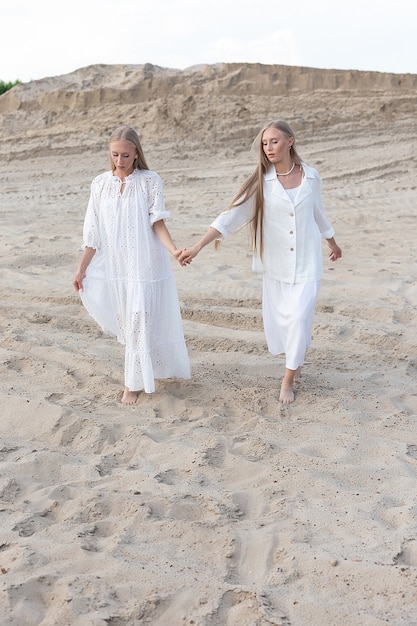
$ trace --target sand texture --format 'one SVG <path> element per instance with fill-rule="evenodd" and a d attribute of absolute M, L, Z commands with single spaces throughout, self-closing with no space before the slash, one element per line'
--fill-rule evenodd
<path fill-rule="evenodd" d="M 416 242 L 417 76 L 259 65 L 227 64 L 172 70 L 151 66 L 96 66 L 18 86 L 0 97 L 0 280 L 0 324 L 0 626 L 360 626 L 410 626 L 417 623 L 417 247 Z M 191 245 L 229 201 L 255 164 L 250 143 L 266 120 L 287 119 L 296 130 L 299 153 L 323 177 L 325 208 L 344 258 L 332 265 L 323 244 L 324 274 L 313 326 L 313 339 L 293 405 L 280 405 L 277 394 L 285 362 L 266 351 L 261 314 L 261 276 L 252 273 L 247 231 L 240 231 L 217 250 L 209 245 L 187 269 L 173 263 L 192 368 L 190 381 L 158 381 L 156 394 L 142 394 L 133 408 L 120 404 L 123 381 L 123 347 L 101 332 L 83 308 L 71 284 L 81 247 L 82 225 L 92 178 L 109 166 L 106 141 L 113 127 L 127 123 L 139 129 L 147 161 L 164 179 L 167 208 L 171 211 L 170 230 L 178 246 Z"/>

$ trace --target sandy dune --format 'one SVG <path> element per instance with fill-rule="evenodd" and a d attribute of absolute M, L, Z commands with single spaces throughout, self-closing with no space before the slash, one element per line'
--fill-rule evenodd
<path fill-rule="evenodd" d="M 254 65 L 225 64 L 178 71 L 150 66 L 92 66 L 70 74 L 21 85 L 0 97 L 1 246 L 0 511 L 0 626 L 83 626 L 152 624 L 156 626 L 407 626 L 417 623 L 417 259 L 416 234 L 417 76 Z M 139 128 L 149 165 L 161 174 L 172 219 L 169 226 L 178 246 L 192 243 L 226 204 L 254 165 L 249 145 L 262 124 L 272 118 L 286 118 L 296 129 L 300 155 L 322 173 L 326 208 L 345 256 L 336 264 L 326 263 L 313 330 L 313 342 L 293 406 L 280 406 L 277 395 L 284 362 L 267 353 L 262 329 L 260 276 L 252 273 L 247 232 L 238 233 L 217 251 L 208 247 L 188 269 L 174 266 L 192 367 L 192 380 L 159 382 L 156 394 L 140 396 L 137 406 L 125 407 L 119 401 L 123 377 L 123 348 L 101 332 L 87 315 L 70 284 L 80 252 L 82 224 L 92 177 L 109 166 L 105 140 L 112 128 L 123 122 Z"/>

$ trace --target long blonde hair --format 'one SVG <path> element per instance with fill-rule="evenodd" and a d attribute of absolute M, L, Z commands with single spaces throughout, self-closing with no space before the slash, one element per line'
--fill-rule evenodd
<path fill-rule="evenodd" d="M 137 156 L 134 161 L 133 165 L 133 169 L 148 170 L 149 168 L 146 161 L 138 134 L 136 130 L 129 126 L 120 126 L 113 131 L 109 140 L 109 144 L 115 141 L 123 140 L 127 141 L 133 145 L 137 152 Z M 111 158 L 111 169 L 114 171 L 116 167 Z"/>
<path fill-rule="evenodd" d="M 263 176 L 270 168 L 271 164 L 264 152 L 263 147 L 262 140 L 264 132 L 269 128 L 273 127 L 285 134 L 288 138 L 292 138 L 293 142 L 290 148 L 290 156 L 293 162 L 298 165 L 302 163 L 301 159 L 297 152 L 294 132 L 290 125 L 284 121 L 278 120 L 267 123 L 261 130 L 253 142 L 251 149 L 252 153 L 258 156 L 258 164 L 255 170 L 243 184 L 227 208 L 231 209 L 242 204 L 251 197 L 255 195 L 254 208 L 254 214 L 250 223 L 252 238 L 252 243 L 253 251 L 259 249 L 259 253 L 262 258 L 263 252 L 263 223 L 264 205 L 263 182 Z"/>

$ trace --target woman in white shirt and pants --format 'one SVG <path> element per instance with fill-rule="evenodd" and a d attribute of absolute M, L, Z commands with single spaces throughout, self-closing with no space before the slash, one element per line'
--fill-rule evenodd
<path fill-rule="evenodd" d="M 322 198 L 322 183 L 318 172 L 300 159 L 296 149 L 294 132 L 286 121 L 269 122 L 261 131 L 253 144 L 259 155 L 259 163 L 253 174 L 246 180 L 228 208 L 217 217 L 200 241 L 190 248 L 186 248 L 178 260 L 186 266 L 206 245 L 215 240 L 224 239 L 247 224 L 251 226 L 253 238 L 253 271 L 263 272 L 263 316 L 265 335 L 269 351 L 273 354 L 286 353 L 286 370 L 281 386 L 279 400 L 287 405 L 295 400 L 294 383 L 298 377 L 311 341 L 311 330 L 316 301 L 323 270 L 321 242 L 324 237 L 330 247 L 329 259 L 334 262 L 343 255 L 334 238 L 334 230 L 324 214 Z"/>

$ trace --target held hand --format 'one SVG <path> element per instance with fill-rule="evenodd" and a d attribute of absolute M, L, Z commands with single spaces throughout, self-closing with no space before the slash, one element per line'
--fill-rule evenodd
<path fill-rule="evenodd" d="M 190 248 L 185 248 L 182 250 L 180 255 L 178 259 L 179 263 L 183 266 L 189 265 L 194 257 L 198 254 L 198 251 L 197 246 L 194 246 Z"/>
<path fill-rule="evenodd" d="M 180 265 L 183 267 L 188 264 L 182 260 L 182 256 L 186 248 L 181 248 L 183 249 L 176 249 L 173 253 L 174 258 L 176 258 Z"/>

